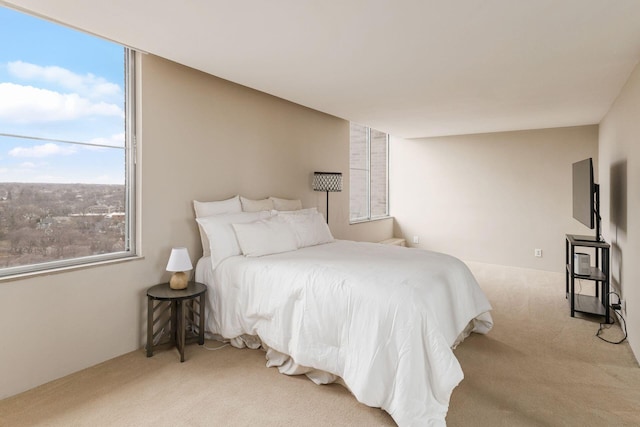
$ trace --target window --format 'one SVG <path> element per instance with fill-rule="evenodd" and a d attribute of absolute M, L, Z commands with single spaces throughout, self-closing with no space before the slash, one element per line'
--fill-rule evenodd
<path fill-rule="evenodd" d="M 134 254 L 134 187 L 134 101 L 133 96 L 134 52 L 108 41 L 0 6 L 0 38 L 3 42 L 0 51 L 0 276 L 43 270 L 130 256 Z"/>
<path fill-rule="evenodd" d="M 388 216 L 388 134 L 351 122 L 350 129 L 350 219 L 351 223 L 370 220 Z"/>

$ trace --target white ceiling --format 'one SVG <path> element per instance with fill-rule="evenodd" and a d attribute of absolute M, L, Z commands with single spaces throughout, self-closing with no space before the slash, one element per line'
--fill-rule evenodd
<path fill-rule="evenodd" d="M 345 119 L 351 120 L 406 138 L 596 124 L 602 119 L 640 58 L 640 0 L 243 0 L 120 0 L 98 1 L 74 0 L 10 0 L 5 2 L 87 31 L 203 71 Z"/>

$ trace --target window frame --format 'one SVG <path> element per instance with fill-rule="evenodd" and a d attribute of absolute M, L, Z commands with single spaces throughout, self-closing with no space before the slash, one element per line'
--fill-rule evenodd
<path fill-rule="evenodd" d="M 379 131 L 368 126 L 361 125 L 351 122 L 366 129 L 366 167 L 365 165 L 367 178 L 366 179 L 366 216 L 362 216 L 357 218 L 352 218 L 350 210 L 349 217 L 349 224 L 355 224 L 385 219 L 390 217 L 389 212 L 389 150 L 390 135 L 385 132 Z M 386 202 L 385 207 L 385 213 L 381 215 L 372 215 L 372 202 L 371 198 L 372 194 L 371 189 L 371 156 L 372 152 L 371 147 L 371 130 L 377 131 L 385 135 L 385 198 Z M 351 170 L 353 169 L 350 164 L 350 185 L 351 183 Z M 350 192 L 350 206 L 351 204 L 351 190 Z M 350 151 L 351 149 L 351 138 L 350 140 Z"/>
<path fill-rule="evenodd" d="M 132 259 L 138 256 L 137 243 L 136 181 L 137 173 L 137 116 L 136 112 L 138 104 L 137 95 L 137 64 L 136 51 L 129 47 L 110 41 L 112 43 L 122 46 L 124 59 L 124 74 L 125 144 L 123 149 L 125 165 L 125 199 L 124 203 L 125 213 L 125 249 L 121 251 L 44 262 L 40 263 L 9 267 L 0 267 L 0 281 L 26 275 L 37 274 L 47 274 L 66 269 L 87 267 L 93 264 L 101 264 L 121 260 Z M 62 141 L 50 139 L 60 143 L 74 143 L 71 141 Z M 33 138 L 41 140 L 49 140 L 46 138 Z M 80 143 L 80 145 L 93 145 Z M 32 137 L 22 136 L 30 139 Z M 93 37 L 98 36 L 88 34 Z"/>

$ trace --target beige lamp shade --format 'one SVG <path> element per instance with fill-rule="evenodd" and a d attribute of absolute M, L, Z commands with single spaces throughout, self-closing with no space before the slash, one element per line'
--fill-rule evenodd
<path fill-rule="evenodd" d="M 170 280 L 169 284 L 172 289 L 185 289 L 188 285 L 188 276 L 185 272 L 193 269 L 187 248 L 182 247 L 172 249 L 166 269 L 167 271 L 174 272 Z"/>

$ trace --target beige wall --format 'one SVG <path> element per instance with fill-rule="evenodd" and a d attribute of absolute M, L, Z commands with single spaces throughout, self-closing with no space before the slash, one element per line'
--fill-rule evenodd
<path fill-rule="evenodd" d="M 572 186 L 571 163 L 593 156 L 597 163 L 598 126 L 577 127 L 407 140 L 393 139 L 390 150 L 390 210 L 396 221 L 396 235 L 403 235 L 410 244 L 413 236 L 419 236 L 420 244 L 415 246 L 452 254 L 465 260 L 564 272 L 564 235 L 568 233 L 589 234 L 593 233 L 572 218 Z M 535 248 L 543 249 L 543 258 L 534 257 Z"/>
<path fill-rule="evenodd" d="M 222 80 L 150 55 L 143 55 L 142 60 L 139 168 L 142 259 L 133 261 L 19 280 L 0 282 L 0 336 L 3 340 L 0 355 L 0 399 L 143 346 L 146 310 L 145 289 L 169 278 L 164 270 L 171 246 L 187 246 L 194 262 L 201 251 L 191 204 L 192 199 L 214 200 L 240 194 L 253 198 L 270 196 L 301 198 L 305 207 L 316 206 L 324 213 L 326 194 L 310 190 L 313 170 L 342 171 L 348 184 L 349 162 L 349 127 L 348 122 Z M 344 192 L 330 194 L 330 224 L 335 237 L 359 240 L 381 240 L 391 236 L 392 220 L 353 226 L 348 225 L 348 185 Z"/>
<path fill-rule="evenodd" d="M 610 110 L 600 124 L 599 146 L 600 162 L 599 176 L 601 187 L 601 203 L 603 222 L 603 234 L 606 240 L 612 244 L 612 283 L 615 288 L 627 302 L 626 318 L 629 335 L 629 341 L 637 359 L 640 359 L 640 262 L 640 185 L 640 64 L 635 69 Z"/>

